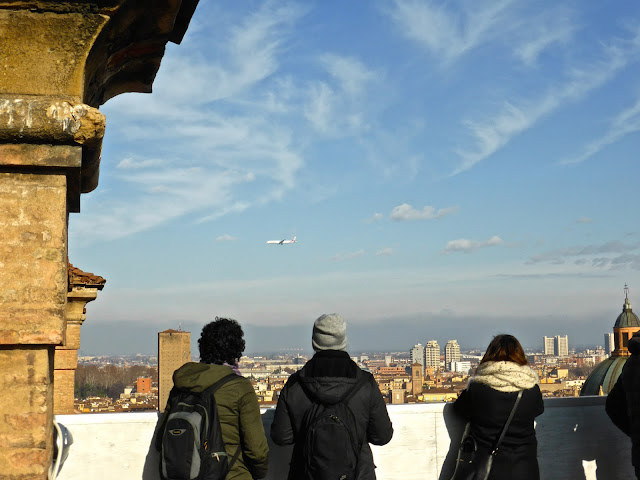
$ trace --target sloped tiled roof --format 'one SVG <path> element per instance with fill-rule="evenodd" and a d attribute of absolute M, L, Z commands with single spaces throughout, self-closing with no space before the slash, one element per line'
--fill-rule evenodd
<path fill-rule="evenodd" d="M 73 286 L 83 286 L 95 288 L 101 291 L 106 282 L 106 279 L 93 273 L 85 272 L 69 263 L 68 264 L 68 284 L 70 289 Z"/>

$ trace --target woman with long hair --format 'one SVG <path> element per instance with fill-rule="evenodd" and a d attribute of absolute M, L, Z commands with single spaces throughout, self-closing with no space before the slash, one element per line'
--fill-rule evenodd
<path fill-rule="evenodd" d="M 523 349 L 518 340 L 511 335 L 501 334 L 493 338 L 472 379 L 454 404 L 454 409 L 470 422 L 470 433 L 475 439 L 479 448 L 490 452 L 499 436 L 515 404 L 519 391 L 523 392 L 515 413 L 497 453 L 494 458 L 489 480 L 513 479 L 526 480 L 539 480 L 540 476 L 537 458 L 537 443 L 534 426 L 534 419 L 544 411 L 542 396 L 538 385 L 539 381 L 537 373 L 529 366 Z"/>

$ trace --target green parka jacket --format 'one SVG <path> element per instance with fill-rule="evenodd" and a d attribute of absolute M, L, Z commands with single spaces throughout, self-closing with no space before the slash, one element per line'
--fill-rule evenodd
<path fill-rule="evenodd" d="M 255 392 L 249 380 L 243 377 L 225 384 L 216 391 L 214 396 L 217 404 L 223 438 L 225 442 L 227 454 L 231 457 L 235 454 L 240 444 L 241 452 L 225 480 L 242 480 L 261 479 L 266 477 L 268 466 L 268 446 L 262 422 L 259 406 Z M 173 379 L 175 386 L 190 389 L 197 392 L 202 391 L 234 371 L 230 366 L 189 362 L 184 365 L 174 372 Z M 168 401 L 165 412 L 169 409 L 170 405 Z"/>

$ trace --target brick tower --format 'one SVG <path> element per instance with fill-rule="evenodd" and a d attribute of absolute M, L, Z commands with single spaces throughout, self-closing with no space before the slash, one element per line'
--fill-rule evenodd
<path fill-rule="evenodd" d="M 186 332 L 178 330 L 169 329 L 158 333 L 158 376 L 159 380 L 158 407 L 160 411 L 164 411 L 170 391 L 173 386 L 172 376 L 175 370 L 191 360 L 191 347 L 190 332 Z"/>

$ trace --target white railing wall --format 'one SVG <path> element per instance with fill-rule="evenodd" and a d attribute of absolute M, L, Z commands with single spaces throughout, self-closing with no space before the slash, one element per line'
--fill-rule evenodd
<path fill-rule="evenodd" d="M 618 480 L 634 478 L 630 460 L 630 440 L 610 422 L 604 410 L 605 397 L 545 398 L 545 413 L 539 417 L 536 427 L 541 478 L 547 480 Z M 158 417 L 157 413 L 110 413 L 106 414 L 85 414 L 57 416 L 57 421 L 65 425 L 73 435 L 74 442 L 58 477 L 59 480 L 157 480 L 157 454 L 150 445 Z M 449 480 L 458 442 L 464 425 L 462 421 L 452 413 L 451 404 L 438 403 L 434 404 L 412 404 L 387 406 L 394 428 L 394 437 L 388 445 L 373 448 L 378 480 Z M 270 459 L 269 480 L 286 480 L 290 449 L 276 446 L 270 443 Z M 268 409 L 262 413 L 267 437 L 274 409 Z"/>

